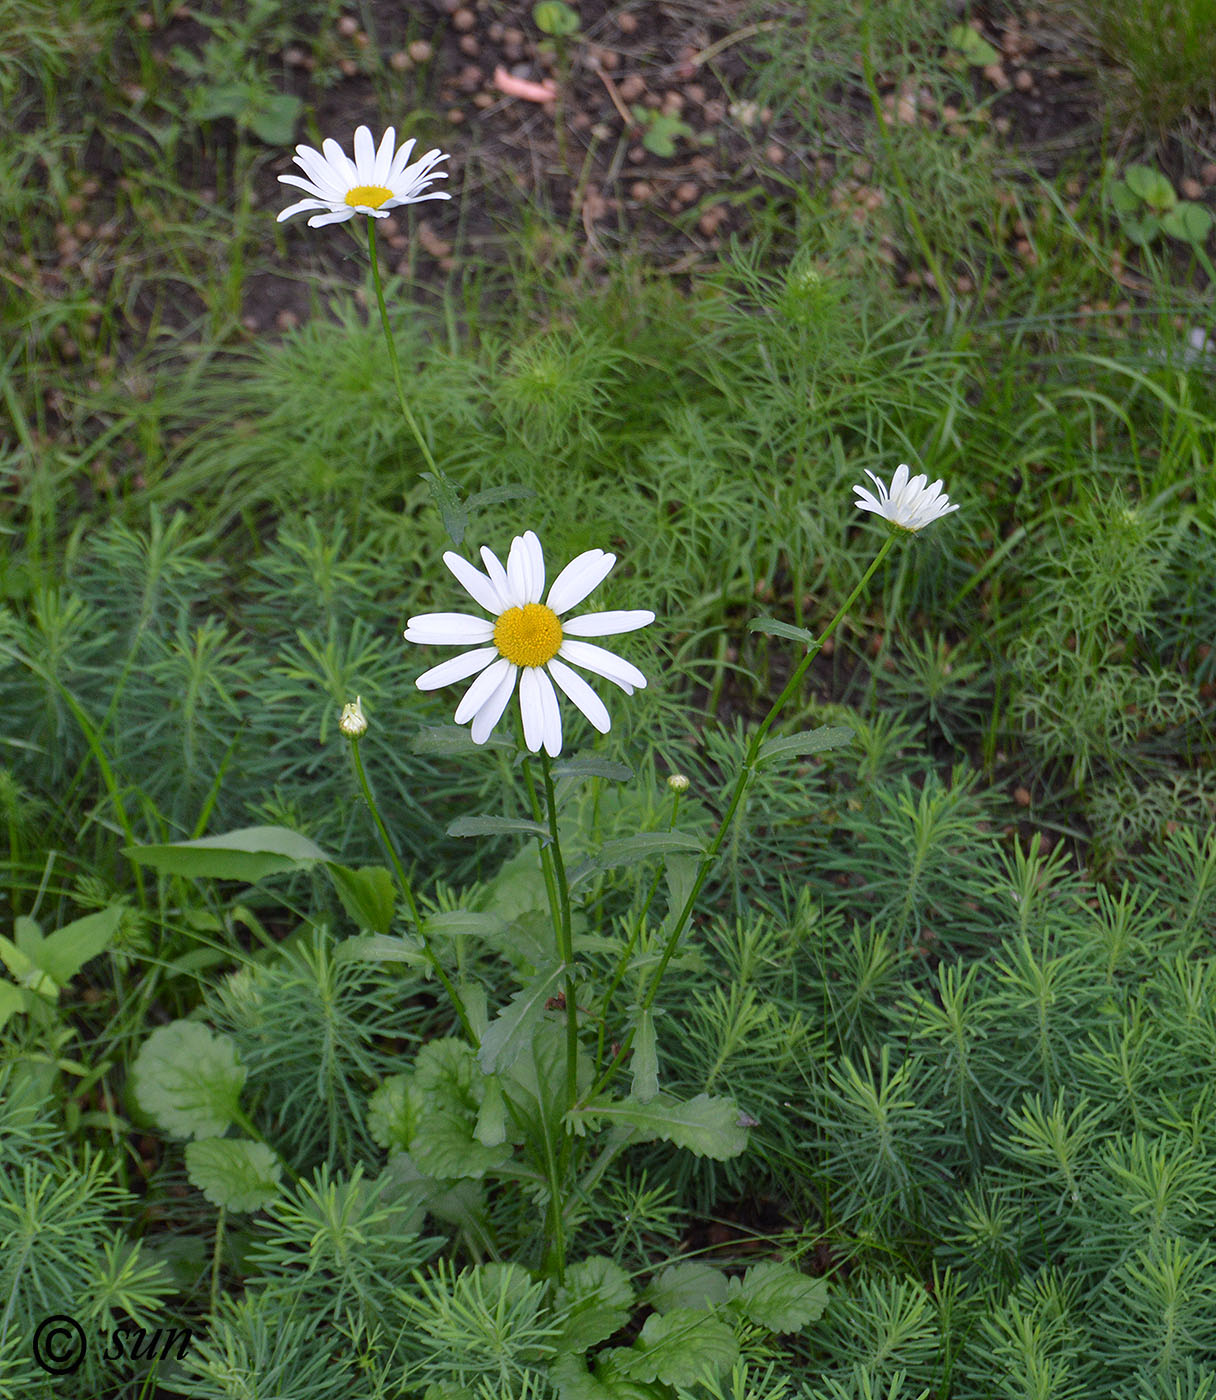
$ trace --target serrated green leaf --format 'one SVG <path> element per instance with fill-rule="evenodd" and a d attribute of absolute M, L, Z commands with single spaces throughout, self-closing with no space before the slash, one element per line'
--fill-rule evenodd
<path fill-rule="evenodd" d="M 189 1143 L 184 1151 L 189 1180 L 214 1204 L 232 1211 L 247 1212 L 264 1208 L 277 1198 L 282 1166 L 273 1151 L 265 1144 L 249 1140 L 213 1137 Z"/>
<path fill-rule="evenodd" d="M 641 1103 L 647 1103 L 659 1093 L 657 1045 L 653 1008 L 645 1008 L 639 1012 L 634 1036 L 631 1063 L 632 1078 L 631 1089 L 631 1098 Z"/>
<path fill-rule="evenodd" d="M 337 944 L 334 953 L 334 962 L 363 962 L 372 963 L 395 962 L 417 967 L 429 967 L 430 963 L 416 942 L 400 937 L 375 934 L 348 937 Z"/>
<path fill-rule="evenodd" d="M 634 776 L 634 770 L 626 764 L 596 757 L 578 758 L 555 760 L 552 765 L 552 773 L 554 777 L 599 777 L 622 782 L 631 780 Z"/>
<path fill-rule="evenodd" d="M 421 727 L 410 744 L 411 752 L 422 755 L 449 754 L 470 754 L 482 752 L 490 748 L 510 749 L 515 746 L 504 737 L 491 735 L 482 746 L 474 744 L 468 727 L 451 725 Z"/>
<path fill-rule="evenodd" d="M 548 827 L 541 823 L 528 819 L 491 816 L 472 816 L 455 819 L 447 828 L 447 835 L 460 837 L 489 836 L 507 834 L 521 834 L 540 837 L 543 844 L 549 844 L 551 838 Z"/>
<path fill-rule="evenodd" d="M 291 142 L 302 107 L 301 99 L 290 93 L 262 93 L 256 104 L 246 115 L 245 123 L 253 134 L 265 144 L 275 146 L 287 146 Z"/>
<path fill-rule="evenodd" d="M 255 883 L 268 875 L 302 868 L 317 861 L 331 862 L 332 858 L 307 837 L 283 827 L 259 826 L 185 842 L 124 848 L 123 852 L 132 860 L 166 873 L 194 878 L 219 878 Z"/>
<path fill-rule="evenodd" d="M 463 910 L 453 910 L 431 915 L 423 921 L 423 928 L 428 936 L 459 937 L 479 937 L 489 939 L 501 936 L 506 927 L 506 920 L 498 913 Z"/>
<path fill-rule="evenodd" d="M 720 1269 L 700 1260 L 692 1260 L 669 1265 L 653 1278 L 642 1298 L 662 1315 L 678 1309 L 701 1310 L 714 1308 L 726 1302 L 728 1294 L 727 1278 Z"/>
<path fill-rule="evenodd" d="M 555 1307 L 559 1313 L 566 1313 L 566 1320 L 554 1344 L 557 1350 L 582 1353 L 614 1334 L 629 1318 L 634 1302 L 634 1292 L 627 1273 L 612 1260 L 602 1256 L 592 1256 L 567 1268 L 565 1285 L 556 1290 Z"/>
<path fill-rule="evenodd" d="M 379 1145 L 391 1151 L 407 1151 L 417 1131 L 424 1105 L 424 1098 L 410 1074 L 398 1074 L 390 1077 L 370 1096 L 368 1107 L 368 1130 Z"/>
<path fill-rule="evenodd" d="M 566 1116 L 576 1131 L 581 1132 L 601 1121 L 633 1129 L 633 1141 L 663 1140 L 702 1156 L 721 1161 L 739 1155 L 747 1146 L 747 1130 L 740 1125 L 740 1113 L 733 1100 L 701 1094 L 686 1103 L 661 1092 L 645 1105 L 631 1100 L 598 1099 L 584 1109 L 572 1109 Z"/>
<path fill-rule="evenodd" d="M 486 1147 L 496 1147 L 505 1142 L 507 1137 L 507 1112 L 506 1103 L 499 1080 L 495 1077 L 488 1077 L 485 1086 L 485 1093 L 475 1122 L 474 1135 L 477 1141 Z"/>
<path fill-rule="evenodd" d="M 804 756 L 847 745 L 854 741 L 856 732 L 849 726 L 824 726 L 767 740 L 762 746 L 757 758 L 757 763 L 761 764 L 781 757 Z"/>
<path fill-rule="evenodd" d="M 439 511 L 449 537 L 457 548 L 461 545 L 467 525 L 468 513 L 458 494 L 454 482 L 437 466 L 434 471 L 420 472 L 421 479 L 427 482 L 434 502 Z"/>
<path fill-rule="evenodd" d="M 826 1307 L 828 1292 L 826 1280 L 808 1276 L 788 1265 L 775 1261 L 762 1261 L 748 1269 L 744 1277 L 730 1279 L 730 1301 L 752 1322 L 777 1334 L 797 1332 L 818 1319 Z"/>
<path fill-rule="evenodd" d="M 613 1349 L 608 1356 L 625 1376 L 643 1382 L 659 1381 L 670 1386 L 687 1387 L 713 1381 L 734 1364 L 739 1354 L 738 1343 L 731 1328 L 710 1312 L 688 1309 L 677 1309 L 665 1314 L 650 1314 L 633 1349 Z"/>
<path fill-rule="evenodd" d="M 2 1029 L 11 1016 L 26 1009 L 25 999 L 21 989 L 3 981 L 0 985 L 0 1029 Z"/>
<path fill-rule="evenodd" d="M 804 628 L 769 617 L 761 617 L 750 620 L 748 624 L 748 631 L 762 633 L 800 642 L 808 646 L 814 643 L 817 639 L 811 632 Z"/>
<path fill-rule="evenodd" d="M 1213 226 L 1213 217 L 1205 206 L 1189 201 L 1180 201 L 1161 220 L 1162 230 L 1172 238 L 1198 245 L 1205 243 Z"/>
<path fill-rule="evenodd" d="M 656 855 L 667 855 L 673 852 L 703 852 L 704 846 L 701 838 L 679 831 L 647 832 L 606 841 L 599 851 L 581 863 L 569 876 L 569 885 L 571 889 L 597 872 L 633 864 Z"/>
<path fill-rule="evenodd" d="M 648 1385 L 623 1377 L 616 1368 L 603 1361 L 597 1362 L 595 1373 L 589 1371 L 582 1357 L 571 1353 L 564 1353 L 555 1359 L 549 1368 L 548 1379 L 559 1395 L 559 1400 L 670 1400 L 671 1392 L 658 1386 Z"/>
<path fill-rule="evenodd" d="M 344 908 L 359 929 L 389 936 L 395 904 L 395 891 L 391 874 L 387 869 L 377 866 L 369 866 L 353 869 L 331 862 L 325 866 Z"/>
<path fill-rule="evenodd" d="M 196 1022 L 177 1020 L 154 1031 L 140 1050 L 132 1067 L 134 1096 L 138 1107 L 172 1137 L 218 1138 L 236 1119 L 247 1070 L 239 1061 L 235 1042 Z"/>
<path fill-rule="evenodd" d="M 510 1158 L 509 1144 L 486 1145 L 476 1138 L 476 1127 L 486 1082 L 476 1065 L 473 1048 L 453 1037 L 430 1041 L 420 1049 L 415 1062 L 414 1081 L 423 1094 L 423 1106 L 410 1154 L 423 1174 L 440 1179 L 478 1178 Z"/>
<path fill-rule="evenodd" d="M 515 995 L 491 1023 L 481 1040 L 478 1062 L 483 1073 L 488 1075 L 503 1071 L 513 1064 L 531 1039 L 534 1028 L 545 1010 L 545 1003 L 554 993 L 566 970 L 564 963 L 544 967 Z"/>

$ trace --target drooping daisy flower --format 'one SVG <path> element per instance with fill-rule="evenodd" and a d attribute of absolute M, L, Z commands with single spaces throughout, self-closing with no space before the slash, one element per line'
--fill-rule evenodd
<path fill-rule="evenodd" d="M 866 469 L 878 492 L 877 497 L 864 486 L 856 485 L 853 489 L 860 499 L 854 503 L 858 508 L 879 514 L 893 525 L 905 531 L 916 532 L 926 525 L 959 508 L 958 504 L 951 504 L 943 492 L 941 478 L 928 486 L 925 473 L 909 479 L 909 466 L 900 464 L 893 478 L 889 493 L 882 479 Z"/>
<path fill-rule="evenodd" d="M 594 612 L 563 621 L 560 617 L 587 597 L 611 571 L 617 557 L 596 548 L 579 555 L 557 575 L 544 603 L 545 567 L 541 546 L 534 531 L 513 539 L 506 568 L 486 546 L 480 552 L 487 571 L 483 574 L 453 551 L 443 554 L 445 564 L 478 605 L 491 615 L 489 619 L 463 613 L 434 613 L 410 618 L 404 637 L 420 644 L 471 645 L 474 649 L 430 669 L 415 681 L 419 689 L 429 690 L 476 676 L 454 713 L 457 725 L 470 721 L 473 742 L 484 744 L 500 719 L 518 683 L 525 742 L 532 753 L 543 747 L 554 758 L 562 751 L 562 723 L 554 682 L 601 734 L 610 730 L 608 711 L 593 689 L 570 665 L 576 665 L 613 682 L 627 694 L 647 685 L 645 676 L 629 662 L 580 638 L 618 635 L 649 625 L 656 615 L 648 610 Z"/>
<path fill-rule="evenodd" d="M 448 177 L 446 172 L 431 173 L 435 164 L 448 157 L 435 148 L 410 165 L 406 165 L 416 143 L 412 137 L 397 150 L 395 128 L 387 128 L 377 150 L 373 144 L 372 133 L 366 125 L 357 128 L 354 141 L 355 159 L 351 160 L 333 138 L 324 140 L 321 152 L 302 144 L 297 146 L 295 160 L 308 178 L 291 173 L 278 176 L 279 182 L 297 186 L 311 196 L 279 212 L 278 223 L 308 209 L 324 210 L 307 220 L 310 228 L 349 220 L 358 213 L 381 219 L 401 205 L 452 197 L 445 191 L 426 191 L 432 180 Z"/>

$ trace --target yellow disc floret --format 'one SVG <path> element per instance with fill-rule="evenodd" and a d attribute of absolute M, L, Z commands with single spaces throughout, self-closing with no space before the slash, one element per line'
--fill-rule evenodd
<path fill-rule="evenodd" d="M 542 666 L 554 657 L 562 644 L 562 629 L 557 615 L 545 605 L 529 603 L 522 608 L 514 607 L 502 613 L 497 620 L 493 636 L 494 643 L 501 655 L 517 666 L 526 667 Z"/>
<path fill-rule="evenodd" d="M 378 209 L 388 200 L 393 198 L 393 190 L 384 187 L 370 186 L 360 186 L 352 189 L 345 195 L 345 202 L 348 206 L 356 208 L 363 207 Z"/>

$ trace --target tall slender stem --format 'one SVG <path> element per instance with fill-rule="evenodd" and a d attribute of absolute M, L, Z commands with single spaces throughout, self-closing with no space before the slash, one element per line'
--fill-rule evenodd
<path fill-rule="evenodd" d="M 555 913 L 555 931 L 557 935 L 559 956 L 565 967 L 565 979 L 567 1059 L 566 1073 L 567 1091 L 566 1110 L 573 1107 L 577 1098 L 577 1069 L 578 1035 L 576 993 L 573 970 L 572 931 L 569 890 L 559 838 L 557 805 L 549 754 L 542 750 L 541 757 L 551 839 L 551 851 L 555 873 L 559 906 Z"/>
<path fill-rule="evenodd" d="M 727 810 L 701 862 L 696 879 L 670 934 L 662 956 L 640 1004 L 640 1010 L 647 1010 L 653 1005 L 662 977 L 689 920 L 703 884 L 729 830 L 751 780 L 763 741 L 790 697 L 795 693 L 812 661 L 839 625 L 894 545 L 897 534 L 892 531 L 863 576 L 822 634 L 811 644 L 751 739 Z M 626 1034 L 617 1053 L 586 1097 L 591 1100 L 602 1090 L 631 1048 L 634 1032 L 630 1029 Z"/>
<path fill-rule="evenodd" d="M 462 1000 L 431 946 L 427 937 L 411 884 L 380 814 L 369 784 L 360 755 L 358 736 L 350 739 L 354 768 L 365 800 L 372 815 L 382 843 L 392 865 L 398 885 L 407 904 L 423 952 L 448 995 L 470 1042 L 476 1045 L 478 1041 Z"/>

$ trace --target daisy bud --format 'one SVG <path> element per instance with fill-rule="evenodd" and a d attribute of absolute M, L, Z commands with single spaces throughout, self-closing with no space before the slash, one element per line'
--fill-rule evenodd
<path fill-rule="evenodd" d="M 368 725 L 361 707 L 361 697 L 357 696 L 355 702 L 347 704 L 343 707 L 339 721 L 339 728 L 344 735 L 352 739 L 360 737 L 367 731 Z"/>
<path fill-rule="evenodd" d="M 668 786 L 675 794 L 682 794 L 686 792 L 691 784 L 689 778 L 684 774 L 670 774 L 666 781 Z"/>

